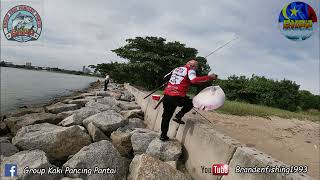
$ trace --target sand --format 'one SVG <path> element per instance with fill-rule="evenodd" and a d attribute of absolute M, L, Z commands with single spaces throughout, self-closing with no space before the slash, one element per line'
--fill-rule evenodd
<path fill-rule="evenodd" d="M 271 155 L 273 157 L 289 165 L 307 165 L 309 169 L 307 174 L 317 179 L 320 179 L 320 154 L 319 150 L 320 146 L 320 125 L 314 122 L 305 120 L 303 121 L 296 119 L 285 119 L 277 117 L 271 117 L 267 118 L 248 116 L 237 116 L 222 114 L 214 112 L 210 112 L 198 111 L 203 115 L 210 120 L 215 129 L 239 141 L 249 147 L 252 147 Z M 202 117 L 189 112 L 187 116 L 196 116 L 200 119 Z"/>

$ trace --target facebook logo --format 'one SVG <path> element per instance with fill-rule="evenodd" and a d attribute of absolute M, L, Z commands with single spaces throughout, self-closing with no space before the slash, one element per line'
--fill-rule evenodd
<path fill-rule="evenodd" d="M 14 177 L 12 176 L 17 176 L 17 165 L 15 164 L 5 164 L 5 176 L 9 176 Z"/>

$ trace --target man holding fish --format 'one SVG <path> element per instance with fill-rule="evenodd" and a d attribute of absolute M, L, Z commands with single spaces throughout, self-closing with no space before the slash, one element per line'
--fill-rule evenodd
<path fill-rule="evenodd" d="M 196 70 L 198 66 L 198 62 L 195 60 L 189 60 L 185 66 L 175 68 L 172 72 L 170 79 L 164 91 L 163 106 L 164 110 L 162 115 L 161 132 L 160 139 L 164 141 L 168 140 L 169 138 L 167 134 L 169 127 L 169 122 L 175 111 L 176 107 L 183 107 L 176 115 L 173 120 L 181 125 L 185 123 L 181 120 L 183 116 L 193 108 L 192 99 L 186 96 L 188 90 L 191 84 L 199 84 L 203 83 L 217 79 L 217 74 L 211 74 L 207 76 L 203 76 L 197 77 L 196 74 Z"/>

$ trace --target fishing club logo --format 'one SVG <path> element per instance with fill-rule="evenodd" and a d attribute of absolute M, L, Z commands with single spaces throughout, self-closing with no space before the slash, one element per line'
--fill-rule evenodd
<path fill-rule="evenodd" d="M 279 21 L 279 28 L 282 34 L 288 38 L 289 39 L 296 41 L 301 41 L 309 38 L 317 28 L 317 17 L 315 12 L 313 8 L 309 5 L 303 2 L 291 2 L 283 7 L 282 11 L 280 12 Z"/>
<path fill-rule="evenodd" d="M 3 31 L 5 36 L 7 40 L 21 42 L 35 41 L 36 40 L 40 37 L 42 29 L 42 23 L 41 18 L 38 12 L 31 7 L 26 5 L 19 5 L 12 8 L 8 11 L 4 17 L 3 24 Z"/>

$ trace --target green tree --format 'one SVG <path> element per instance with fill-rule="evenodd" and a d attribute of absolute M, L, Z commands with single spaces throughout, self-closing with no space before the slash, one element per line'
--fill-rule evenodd
<path fill-rule="evenodd" d="M 195 48 L 186 47 L 186 45 L 176 41 L 172 42 L 166 42 L 166 39 L 159 37 L 137 37 L 135 38 L 126 40 L 127 44 L 112 51 L 122 58 L 126 59 L 129 61 L 123 64 L 117 63 L 110 63 L 110 65 L 104 64 L 99 64 L 95 67 L 101 72 L 110 74 L 113 79 L 124 82 L 129 82 L 150 89 L 159 85 L 162 79 L 162 77 L 176 67 L 184 65 L 189 60 L 193 58 L 199 60 L 199 69 L 197 73 L 201 75 L 206 74 L 211 70 L 205 58 L 196 56 L 198 52 Z M 128 76 L 123 76 L 119 74 L 123 69 Z M 117 76 L 121 76 L 121 79 Z"/>
<path fill-rule="evenodd" d="M 304 90 L 300 90 L 298 96 L 298 101 L 299 107 L 303 110 L 313 109 L 317 109 L 320 110 L 320 105 L 319 98 L 320 100 L 319 95 L 314 95 L 308 91 Z"/>

